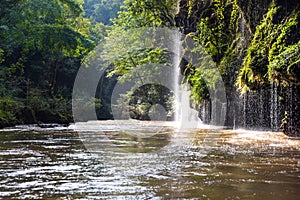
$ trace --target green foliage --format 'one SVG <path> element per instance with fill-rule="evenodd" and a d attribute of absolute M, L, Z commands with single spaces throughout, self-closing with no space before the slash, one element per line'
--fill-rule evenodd
<path fill-rule="evenodd" d="M 134 29 L 131 31 L 124 30 L 124 27 L 120 27 L 119 25 L 115 25 L 108 33 L 108 37 L 106 39 L 105 48 L 105 54 L 101 56 L 109 61 L 113 61 L 113 67 L 108 74 L 108 78 L 109 77 L 117 76 L 119 80 L 123 81 L 129 80 L 136 75 L 136 69 L 139 67 L 152 64 L 164 64 L 167 62 L 168 54 L 164 49 L 158 48 L 143 48 L 144 38 L 146 33 L 143 31 L 146 29 Z M 144 69 L 147 70 L 147 67 Z M 151 72 L 148 73 L 151 74 Z M 155 74 L 152 75 L 155 76 Z"/>
<path fill-rule="evenodd" d="M 4 50 L 2 49 L 0 49 L 0 65 L 4 60 Z"/>
<path fill-rule="evenodd" d="M 152 27 L 163 26 L 174 27 L 174 16 L 176 11 L 177 5 L 177 0 L 163 0 L 159 1 L 155 0 L 144 0 L 140 1 L 130 0 L 124 0 L 124 4 L 121 11 L 120 11 L 117 19 L 112 22 L 119 25 L 126 29 L 138 28 L 143 27 Z"/>
<path fill-rule="evenodd" d="M 104 49 L 105 49 L 104 60 L 113 61 L 113 68 L 108 72 L 108 77 L 116 77 L 121 82 L 130 81 L 134 77 L 138 77 L 137 84 L 143 84 L 152 78 L 160 76 L 157 72 L 157 68 L 170 66 L 170 53 L 164 49 L 156 47 L 152 48 L 145 48 L 147 41 L 145 40 L 145 36 L 150 37 L 146 29 L 140 27 L 174 26 L 173 18 L 175 14 L 175 9 L 177 5 L 177 1 L 171 0 L 158 1 L 150 0 L 137 1 L 129 0 L 125 0 L 117 19 L 113 20 L 113 26 L 107 32 L 106 43 Z M 151 104 L 147 103 L 144 101 L 136 101 L 137 105 L 134 105 L 132 108 L 140 118 L 146 117 L 144 116 Z M 127 94 L 125 94 L 124 98 L 128 98 L 132 95 L 140 100 L 144 98 L 143 95 L 154 99 L 156 95 L 149 95 L 152 94 L 159 94 L 163 97 L 162 91 L 157 91 L 159 88 L 152 88 L 148 92 L 144 93 L 140 96 L 137 93 L 131 94 L 135 91 L 131 91 Z M 122 103 L 127 102 L 125 101 L 119 103 L 120 107 L 119 110 L 122 110 Z M 143 112 L 139 109 L 143 108 Z M 154 38 L 155 33 L 152 37 Z"/>
<path fill-rule="evenodd" d="M 47 63 L 51 58 L 56 57 L 60 54 L 64 57 L 78 57 L 84 55 L 92 48 L 92 44 L 87 37 L 86 25 L 88 25 L 87 21 L 81 24 L 77 21 L 84 21 L 81 15 L 82 10 L 80 5 L 74 1 L 69 0 L 53 1 L 49 0 L 45 1 L 32 0 L 30 1 L 22 1 L 17 3 L 16 7 L 11 8 L 1 20 L 1 24 L 5 25 L 7 28 L 1 31 L 1 48 L 4 52 L 5 62 L 1 62 L 6 67 L 14 65 L 20 68 L 25 67 L 27 61 L 29 57 L 38 54 L 41 60 L 40 64 L 47 65 L 51 65 L 51 63 Z"/>
<path fill-rule="evenodd" d="M 204 57 L 195 62 L 200 66 L 187 66 L 185 72 L 185 77 L 191 86 L 192 97 L 197 104 L 201 104 L 203 100 L 209 99 L 208 88 L 213 88 L 216 79 L 214 70 L 209 71 L 209 66 L 213 69 L 218 68 L 225 83 L 226 88 L 230 93 L 234 84 L 237 72 L 239 70 L 241 57 L 243 56 L 244 46 L 242 25 L 244 25 L 243 17 L 236 0 L 213 0 L 209 6 L 201 8 L 203 12 L 198 21 L 197 34 L 193 38 L 196 42 L 198 47 L 193 50 L 201 55 L 211 56 L 212 60 Z"/>
<path fill-rule="evenodd" d="M 20 111 L 24 106 L 24 104 L 18 99 L 14 98 L 10 96 L 5 96 L 7 97 L 0 97 L 0 127 L 3 127 L 15 124 L 16 123 L 20 123 L 20 119 L 17 118 L 17 112 L 21 112 Z"/>
<path fill-rule="evenodd" d="M 111 19 L 112 19 L 116 18 L 121 8 L 120 8 L 123 3 L 123 0 L 84 0 L 84 4 L 83 5 L 85 12 L 85 16 L 98 23 L 102 23 L 105 25 L 110 25 L 112 24 Z"/>
<path fill-rule="evenodd" d="M 300 67 L 300 39 L 299 42 L 293 45 L 288 46 L 283 49 L 278 55 L 274 56 L 272 60 L 269 65 L 269 79 L 272 81 L 277 82 L 277 83 L 285 86 L 292 85 L 300 85 L 300 77 L 299 79 L 300 70 L 299 65 Z"/>
<path fill-rule="evenodd" d="M 47 122 L 61 121 L 70 121 L 71 112 L 70 101 L 71 91 L 75 75 L 80 65 L 81 59 L 95 46 L 89 37 L 92 27 L 90 21 L 83 17 L 82 2 L 75 0 L 47 0 L 43 1 L 35 0 L 5 0 L 1 3 L 0 16 L 0 94 L 8 98 L 25 109 L 9 107 L 8 111 L 2 108 L 2 118 L 12 122 L 9 124 L 22 123 L 21 119 L 34 118 Z M 26 123 L 33 123 L 37 121 L 33 119 L 28 121 L 22 121 Z M 19 120 L 11 120 L 12 116 Z M 12 115 L 4 115 L 3 113 L 9 113 Z"/>
<path fill-rule="evenodd" d="M 269 83 L 266 76 L 267 72 L 269 50 L 270 50 L 272 42 L 274 42 L 274 38 L 277 34 L 273 31 L 277 26 L 273 22 L 273 17 L 279 8 L 272 4 L 267 14 L 260 24 L 256 27 L 256 31 L 247 52 L 247 55 L 244 61 L 244 64 L 241 70 L 237 82 L 238 87 L 239 86 L 240 90 L 244 92 L 250 89 L 254 90 L 259 88 L 260 84 L 264 84 Z"/>
<path fill-rule="evenodd" d="M 191 86 L 191 95 L 195 103 L 199 104 L 200 106 L 204 99 L 209 99 L 209 93 L 208 88 L 206 84 L 205 80 L 203 76 L 204 75 L 200 68 L 196 68 L 193 72 L 189 72 L 187 76 L 186 74 L 186 79 L 189 83 Z M 191 69 L 190 68 L 191 67 L 187 66 L 187 70 Z"/>
<path fill-rule="evenodd" d="M 174 106 L 173 102 L 174 98 L 172 93 L 166 88 L 160 85 L 155 85 L 147 84 L 149 85 L 144 85 L 136 90 L 132 93 L 130 93 L 129 99 L 129 103 L 130 107 L 129 109 L 130 115 L 133 119 L 148 120 L 152 117 L 154 118 L 151 120 L 158 119 L 163 119 L 161 120 L 171 119 L 175 109 Z M 150 109 L 155 109 L 156 105 L 161 105 L 166 113 L 161 113 L 157 110 L 152 110 Z M 156 116 L 151 116 L 151 111 L 153 111 L 153 115 L 155 115 Z M 162 115 L 165 114 L 165 116 Z M 158 116 L 161 115 L 163 116 Z"/>
<path fill-rule="evenodd" d="M 300 35 L 298 25 L 300 18 L 300 11 L 295 12 L 291 13 L 291 15 L 285 19 L 283 23 L 278 25 L 278 36 L 275 41 L 272 45 L 269 55 L 268 76 L 270 82 L 275 82 L 284 86 L 291 85 L 300 85 L 299 72 L 300 54 Z"/>
<path fill-rule="evenodd" d="M 299 43 L 300 37 L 298 25 L 299 21 L 299 11 L 297 7 L 288 15 L 282 16 L 280 15 L 283 11 L 281 7 L 276 6 L 276 4 L 272 3 L 265 17 L 257 27 L 252 41 L 248 49 L 247 55 L 238 77 L 237 84 L 242 92 L 249 90 L 255 90 L 264 85 L 275 82 L 284 86 L 296 84 L 297 86 L 299 83 Z"/>
<path fill-rule="evenodd" d="M 94 23 L 91 27 L 90 34 L 89 36 L 93 42 L 94 41 L 97 44 L 104 39 L 107 35 L 107 31 L 109 28 L 110 27 L 106 26 L 102 23 Z"/>
<path fill-rule="evenodd" d="M 109 34 L 106 40 L 106 43 L 103 49 L 105 49 L 102 57 L 107 60 L 112 62 L 112 66 L 107 75 L 109 78 L 117 78 L 120 83 L 134 80 L 137 85 L 143 85 L 154 78 L 158 78 L 161 77 L 160 70 L 161 67 L 169 67 L 171 64 L 169 58 L 169 53 L 164 49 L 156 47 L 154 48 L 146 48 L 145 39 L 145 29 L 134 29 L 131 31 L 124 30 L 123 27 L 116 25 L 107 33 Z M 140 99 L 134 101 L 135 103 L 131 107 L 133 118 L 142 119 L 148 119 L 147 114 L 152 104 L 150 102 L 155 100 L 159 93 L 161 98 L 166 95 L 159 87 L 150 87 L 147 91 L 135 93 L 136 86 L 132 86 L 132 90 L 122 96 L 122 100 L 118 104 L 118 109 L 120 112 L 120 116 L 122 116 L 124 108 L 129 103 L 128 100 L 133 98 Z"/>
<path fill-rule="evenodd" d="M 121 9 L 121 5 L 123 4 L 123 0 L 84 0 L 83 6 L 84 10 L 84 17 L 88 17 L 86 18 L 82 18 L 89 21 L 89 27 L 88 25 L 89 30 L 89 34 L 88 34 L 92 41 L 96 43 L 97 44 L 104 39 L 107 35 L 107 30 L 109 30 L 111 25 L 112 25 L 112 19 L 114 19 L 117 17 L 118 13 Z"/>
<path fill-rule="evenodd" d="M 205 47 L 205 49 L 209 55 L 211 55 L 215 62 L 218 64 L 220 63 L 228 47 L 231 43 L 234 38 L 236 22 L 238 15 L 237 10 L 237 6 L 234 2 L 226 0 L 214 0 L 211 5 L 211 6 L 206 9 L 206 13 L 199 19 L 198 29 L 197 27 L 198 35 L 194 39 L 200 44 Z"/>
<path fill-rule="evenodd" d="M 93 109 L 99 109 L 103 107 L 103 102 L 102 104 L 101 99 L 97 98 L 90 98 L 87 94 L 85 98 L 83 94 L 83 97 L 80 99 L 78 99 L 76 100 L 78 107 L 74 106 L 76 107 L 72 108 L 78 110 L 75 112 L 79 113 L 79 111 L 83 111 Z M 86 116 L 84 112 L 81 112 L 79 115 L 81 118 L 77 120 L 84 121 L 90 120 L 85 118 L 84 117 Z M 99 116 L 100 118 L 104 116 Z"/>

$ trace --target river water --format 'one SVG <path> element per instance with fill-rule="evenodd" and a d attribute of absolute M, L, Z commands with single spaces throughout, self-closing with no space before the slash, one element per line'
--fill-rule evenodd
<path fill-rule="evenodd" d="M 271 199 L 299 199 L 300 193 L 300 156 L 299 152 L 300 140 L 289 138 L 281 133 L 237 130 L 233 131 L 207 128 L 192 130 L 179 130 L 168 124 L 139 122 L 126 123 L 114 122 L 97 122 L 90 126 L 72 126 L 64 128 L 39 128 L 32 126 L 17 127 L 0 131 L 0 199 L 177 199 Z"/>

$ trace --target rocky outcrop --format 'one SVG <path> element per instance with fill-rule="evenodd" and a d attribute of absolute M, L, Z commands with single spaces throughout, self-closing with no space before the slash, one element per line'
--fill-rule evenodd
<path fill-rule="evenodd" d="M 235 3 L 238 7 L 239 16 L 243 19 L 237 22 L 236 27 L 236 32 L 245 31 L 239 35 L 237 32 L 235 41 L 243 41 L 241 53 L 237 56 L 233 54 L 233 58 L 238 60 L 234 64 L 240 67 L 233 68 L 233 71 L 224 76 L 224 81 L 226 85 L 227 95 L 227 111 L 225 125 L 230 127 L 278 131 L 282 129 L 286 135 L 293 136 L 300 136 L 300 91 L 299 86 L 294 85 L 288 86 L 283 86 L 276 84 L 267 84 L 259 86 L 255 91 L 251 91 L 241 94 L 236 88 L 232 79 L 236 79 L 236 71 L 242 67 L 245 54 L 252 40 L 257 27 L 267 13 L 271 3 L 274 2 L 279 6 L 279 10 L 274 17 L 274 23 L 281 23 L 282 19 L 286 18 L 298 6 L 300 2 L 296 0 L 289 1 L 285 0 L 224 0 L 226 6 L 230 8 L 230 4 Z M 176 26 L 186 35 L 193 33 L 194 36 L 198 31 L 198 25 L 201 18 L 213 18 L 214 13 L 210 11 L 215 1 L 209 0 L 180 0 L 180 7 L 179 11 L 175 17 Z M 212 116 L 211 109 L 211 103 L 209 100 L 204 102 L 201 108 L 199 108 L 199 114 L 205 122 L 209 122 Z M 246 27 L 244 31 L 242 25 Z M 228 46 L 229 50 L 235 51 L 236 49 L 231 50 Z M 237 37 L 243 37 L 242 39 Z"/>
<path fill-rule="evenodd" d="M 176 14 L 175 19 L 175 23 L 176 27 L 179 27 L 184 34 L 188 34 L 192 32 L 196 32 L 198 23 L 200 18 L 207 14 L 206 11 L 208 9 L 212 2 L 209 0 L 180 0 L 179 3 L 179 12 Z"/>

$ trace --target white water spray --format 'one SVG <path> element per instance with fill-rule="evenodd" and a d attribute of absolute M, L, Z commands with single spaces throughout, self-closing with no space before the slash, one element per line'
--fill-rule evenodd
<path fill-rule="evenodd" d="M 198 111 L 195 111 L 197 110 L 191 108 L 190 101 L 190 91 L 188 90 L 188 86 L 185 84 L 181 84 L 182 77 L 181 73 L 180 64 L 180 60 L 182 56 L 183 49 L 182 48 L 181 39 L 181 35 L 179 32 L 175 32 L 173 36 L 174 51 L 173 60 L 174 87 L 175 97 L 175 119 L 176 127 L 180 128 L 181 129 L 189 129 L 200 128 L 200 126 L 204 124 L 202 122 L 199 118 L 198 115 Z"/>

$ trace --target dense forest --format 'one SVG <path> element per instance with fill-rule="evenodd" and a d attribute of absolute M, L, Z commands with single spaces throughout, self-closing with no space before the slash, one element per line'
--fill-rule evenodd
<path fill-rule="evenodd" d="M 47 0 L 43 1 L 35 0 L 5 0 L 1 2 L 0 16 L 0 63 L 1 67 L 0 72 L 0 123 L 1 127 L 22 123 L 50 123 L 54 122 L 63 123 L 67 123 L 72 121 L 71 104 L 71 97 L 74 80 L 78 69 L 84 59 L 88 54 L 106 34 L 106 26 L 112 25 L 109 18 L 115 18 L 120 7 L 122 1 L 95 1 L 89 0 L 85 1 L 67 0 Z"/>
<path fill-rule="evenodd" d="M 72 123 L 72 89 L 77 72 L 80 66 L 102 40 L 108 40 L 109 49 L 117 51 L 122 45 L 108 39 L 120 36 L 126 31 L 142 27 L 159 27 L 178 28 L 186 37 L 190 37 L 210 55 L 221 73 L 226 89 L 227 101 L 226 126 L 236 128 L 256 128 L 277 130 L 283 130 L 286 134 L 296 136 L 300 131 L 300 87 L 300 31 L 299 27 L 300 11 L 298 0 L 249 0 L 140 0 L 84 0 L 2 0 L 0 8 L 0 127 L 24 123 Z M 168 64 L 170 55 L 162 49 L 144 49 L 146 50 L 129 52 L 115 60 L 101 81 L 107 86 L 96 94 L 98 119 L 111 119 L 110 98 L 111 92 L 117 80 L 130 78 L 136 66 L 146 63 L 161 65 Z M 149 109 L 152 104 L 161 103 L 172 116 L 172 93 L 158 85 L 147 85 L 138 92 L 133 90 L 126 98 L 130 99 L 132 118 L 149 120 Z M 189 84 L 194 105 L 204 122 L 210 123 L 212 113 L 210 98 L 200 67 L 182 61 L 180 66 L 184 82 Z"/>

